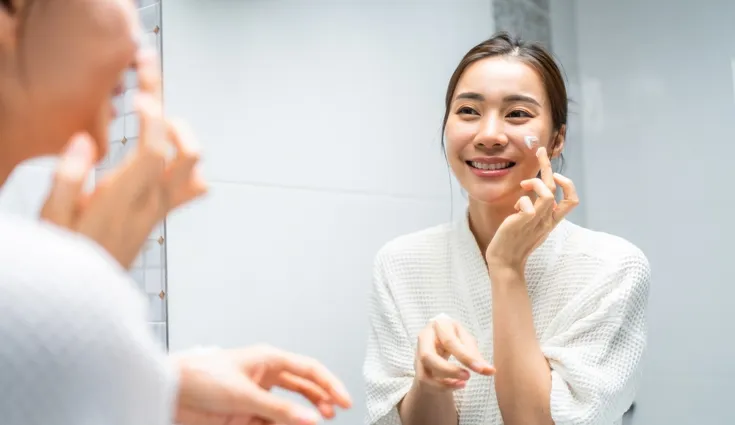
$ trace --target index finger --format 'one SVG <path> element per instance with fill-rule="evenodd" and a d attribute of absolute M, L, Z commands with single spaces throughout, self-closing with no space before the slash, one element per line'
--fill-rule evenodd
<path fill-rule="evenodd" d="M 554 212 L 554 219 L 558 222 L 560 221 L 579 204 L 579 199 L 574 185 L 572 180 L 560 174 L 554 174 L 554 177 L 562 188 L 564 196 Z"/>
<path fill-rule="evenodd" d="M 83 187 L 87 176 L 94 168 L 94 160 L 96 153 L 93 142 L 88 134 L 84 133 L 74 136 L 62 155 L 54 177 L 54 181 L 46 201 L 43 206 L 40 214 L 42 218 L 60 226 L 68 228 L 72 226 L 74 218 L 78 211 L 78 203 L 83 193 Z"/>
<path fill-rule="evenodd" d="M 149 48 L 142 48 L 136 57 L 137 70 L 139 82 L 138 83 L 140 91 L 150 94 L 155 100 L 161 100 L 162 96 L 161 82 L 162 76 L 158 58 L 156 52 Z"/>
<path fill-rule="evenodd" d="M 333 397 L 337 405 L 344 408 L 349 408 L 352 403 L 350 397 L 341 381 L 332 374 L 327 368 L 317 361 L 304 356 L 279 350 L 273 349 L 269 358 L 272 366 L 277 370 L 282 370 L 315 383 Z"/>
<path fill-rule="evenodd" d="M 336 415 L 331 402 L 331 398 L 324 389 L 310 381 L 286 372 L 280 374 L 278 386 L 289 391 L 300 394 L 310 401 L 319 411 L 325 418 L 332 418 Z"/>
<path fill-rule="evenodd" d="M 147 93 L 139 93 L 136 98 L 135 104 L 139 117 L 139 138 L 136 146 L 136 150 L 147 158 L 153 159 L 163 167 L 167 153 L 166 124 L 163 117 L 161 102 L 154 99 L 154 97 Z"/>
<path fill-rule="evenodd" d="M 156 156 L 165 156 L 167 148 L 166 137 L 166 127 L 163 117 L 161 91 L 161 74 L 156 53 L 149 49 L 141 49 L 136 57 L 139 91 L 136 96 L 135 102 L 140 121 L 139 126 L 139 139 L 138 148 L 147 151 L 152 150 Z"/>
<path fill-rule="evenodd" d="M 460 325 L 456 323 L 455 328 L 458 336 L 462 343 L 475 353 L 475 358 L 481 359 L 477 366 L 476 372 L 485 375 L 489 375 L 494 374 L 495 368 L 490 365 L 482 356 L 479 349 L 473 336 Z"/>
<path fill-rule="evenodd" d="M 544 183 L 551 191 L 554 194 L 556 190 L 556 185 L 553 176 L 553 172 L 550 160 L 548 156 L 546 148 L 541 147 L 537 150 L 536 155 L 539 161 L 540 167 L 541 179 Z"/>
<path fill-rule="evenodd" d="M 243 382 L 234 400 L 236 405 L 232 407 L 243 414 L 252 414 L 263 419 L 277 423 L 287 425 L 316 425 L 320 419 L 319 413 L 282 398 L 260 387 L 251 381 L 248 380 Z"/>
<path fill-rule="evenodd" d="M 457 334 L 454 326 L 448 327 L 437 321 L 434 325 L 436 334 L 445 350 L 457 359 L 461 363 L 477 373 L 483 373 L 484 367 L 482 358 L 475 352 L 462 343 Z"/>
<path fill-rule="evenodd" d="M 169 195 L 170 209 L 176 208 L 182 204 L 206 193 L 207 186 L 196 166 L 200 157 L 200 151 L 192 131 L 181 121 L 167 121 L 168 136 L 177 151 L 172 164 L 168 167 L 166 180 L 166 184 Z"/>
<path fill-rule="evenodd" d="M 447 378 L 459 380 L 467 380 L 470 376 L 469 372 L 463 368 L 449 361 L 445 355 L 438 353 L 437 340 L 438 336 L 433 326 L 424 330 L 418 340 L 417 349 L 417 355 L 420 363 L 429 376 L 435 379 L 445 379 Z"/>

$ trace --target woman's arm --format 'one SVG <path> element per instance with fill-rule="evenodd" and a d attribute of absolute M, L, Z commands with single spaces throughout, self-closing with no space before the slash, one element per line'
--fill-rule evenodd
<path fill-rule="evenodd" d="M 550 408 L 551 375 L 549 365 L 538 342 L 533 322 L 531 303 L 527 292 L 525 278 L 519 272 L 509 269 L 491 271 L 493 314 L 494 362 L 496 369 L 495 384 L 498 402 L 505 425 L 553 425 Z"/>
<path fill-rule="evenodd" d="M 374 425 L 455 425 L 457 421 L 457 413 L 451 391 L 441 391 L 436 388 L 429 388 L 416 380 L 415 363 L 416 350 L 408 335 L 388 284 L 390 279 L 384 264 L 386 253 L 382 250 L 376 257 L 374 269 L 373 286 L 369 302 L 369 335 L 363 371 L 366 384 L 367 406 L 367 423 Z"/>
<path fill-rule="evenodd" d="M 569 311 L 555 329 L 547 330 L 552 336 L 539 345 L 532 322 L 531 307 L 521 274 L 497 270 L 493 275 L 493 294 L 496 377 L 496 389 L 499 405 L 506 425 L 524 424 L 593 425 L 612 422 L 622 417 L 633 401 L 642 357 L 646 344 L 645 308 L 650 287 L 650 268 L 646 257 L 637 249 L 601 265 L 599 280 L 590 282 L 588 289 L 574 302 L 578 305 Z"/>
<path fill-rule="evenodd" d="M 451 425 L 458 424 L 458 415 L 454 400 L 453 393 L 445 390 L 443 391 L 432 388 L 427 388 L 418 381 L 414 381 L 413 385 L 406 396 L 399 404 L 398 408 L 402 425 Z"/>

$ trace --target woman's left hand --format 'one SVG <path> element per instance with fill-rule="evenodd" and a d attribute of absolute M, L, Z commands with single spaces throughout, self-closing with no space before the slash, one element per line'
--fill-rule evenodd
<path fill-rule="evenodd" d="M 540 246 L 557 224 L 572 210 L 577 206 L 579 202 L 573 182 L 569 179 L 552 171 L 551 164 L 545 148 L 541 147 L 536 152 L 541 168 L 541 178 L 534 178 L 522 181 L 520 186 L 526 191 L 535 193 L 536 197 L 535 203 L 531 201 L 531 197 L 524 195 L 517 201 L 515 208 L 517 212 L 507 217 L 500 226 L 488 247 L 485 254 L 489 268 L 493 269 L 504 268 L 523 273 L 527 259 L 536 248 Z M 563 199 L 557 204 L 555 194 L 557 185 L 561 186 L 563 193 Z"/>
<path fill-rule="evenodd" d="M 258 346 L 239 349 L 221 350 L 215 349 L 176 354 L 172 355 L 180 374 L 180 381 L 176 412 L 176 423 L 183 425 L 313 425 L 321 422 L 321 418 L 333 419 L 337 406 L 346 409 L 351 407 L 352 402 L 343 385 L 325 366 L 313 359 L 267 346 Z M 308 409 L 282 395 L 270 392 L 275 387 L 304 396 L 317 410 Z"/>

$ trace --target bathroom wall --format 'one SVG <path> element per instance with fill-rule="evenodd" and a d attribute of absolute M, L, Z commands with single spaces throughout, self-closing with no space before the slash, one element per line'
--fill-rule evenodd
<path fill-rule="evenodd" d="M 508 31 L 512 34 L 517 35 L 526 40 L 538 42 L 542 44 L 548 48 L 552 46 L 552 37 L 549 0 L 493 0 L 493 16 L 496 30 L 501 31 Z"/>
<path fill-rule="evenodd" d="M 578 66 L 582 95 L 585 195 L 583 199 L 589 227 L 627 238 L 640 247 L 650 259 L 653 277 L 649 308 L 649 345 L 642 382 L 630 423 L 641 425 L 731 425 L 735 423 L 731 389 L 735 376 L 735 320 L 731 317 L 735 306 L 735 291 L 732 284 L 732 242 L 735 238 L 729 185 L 735 175 L 731 160 L 735 155 L 735 119 L 734 73 L 735 43 L 735 3 L 727 0 L 709 0 L 696 2 L 656 0 L 577 0 L 574 5 Z"/>
<path fill-rule="evenodd" d="M 141 253 L 129 272 L 134 280 L 146 294 L 150 308 L 150 325 L 157 338 L 163 346 L 167 347 L 167 320 L 166 305 L 167 301 L 166 284 L 166 242 L 165 223 L 161 223 L 149 237 Z M 133 99 L 137 89 L 135 73 L 131 72 L 126 76 L 125 93 L 115 100 L 120 116 L 111 124 L 109 155 L 99 163 L 95 173 L 98 180 L 102 178 L 107 171 L 117 166 L 125 155 L 136 145 L 138 138 L 138 118 L 133 112 Z M 146 45 L 155 47 L 161 55 L 161 42 L 163 31 L 161 23 L 161 5 L 159 0 L 139 0 L 138 4 Z"/>
<path fill-rule="evenodd" d="M 165 105 L 168 113 L 186 117 L 194 128 L 204 149 L 203 170 L 212 187 L 209 196 L 171 215 L 167 222 L 170 345 L 172 351 L 203 343 L 230 347 L 266 342 L 318 358 L 344 379 L 355 400 L 355 409 L 338 416 L 335 425 L 363 423 L 364 400 L 361 370 L 367 334 L 366 299 L 371 284 L 373 259 L 380 246 L 395 236 L 447 221 L 461 212 L 464 201 L 456 186 L 453 192 L 439 140 L 446 86 L 453 69 L 467 50 L 493 33 L 492 12 L 490 1 L 437 0 L 430 2 L 376 2 L 369 0 L 306 3 L 298 0 L 258 1 L 210 1 L 205 8 L 195 0 L 163 0 Z"/>

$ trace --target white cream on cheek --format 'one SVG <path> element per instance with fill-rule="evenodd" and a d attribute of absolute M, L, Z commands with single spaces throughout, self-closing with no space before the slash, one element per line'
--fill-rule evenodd
<path fill-rule="evenodd" d="M 526 135 L 524 138 L 525 145 L 526 145 L 528 149 L 533 149 L 539 146 L 539 141 L 538 137 L 530 135 Z"/>

